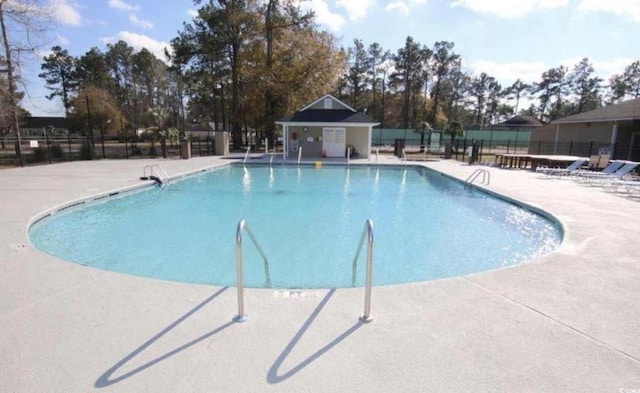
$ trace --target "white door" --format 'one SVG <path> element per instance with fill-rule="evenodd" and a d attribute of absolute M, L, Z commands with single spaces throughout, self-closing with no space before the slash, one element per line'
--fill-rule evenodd
<path fill-rule="evenodd" d="M 328 157 L 345 157 L 346 141 L 346 129 L 342 128 L 323 128 L 323 153 Z"/>

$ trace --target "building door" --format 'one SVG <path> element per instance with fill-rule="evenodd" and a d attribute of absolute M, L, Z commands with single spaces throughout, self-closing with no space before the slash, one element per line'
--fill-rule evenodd
<path fill-rule="evenodd" d="M 628 160 L 635 161 L 637 162 L 640 161 L 640 132 L 633 132 L 631 137 L 630 152 L 629 150 Z"/>
<path fill-rule="evenodd" d="M 326 155 L 328 157 L 344 157 L 346 149 L 346 128 L 323 128 L 323 155 Z"/>

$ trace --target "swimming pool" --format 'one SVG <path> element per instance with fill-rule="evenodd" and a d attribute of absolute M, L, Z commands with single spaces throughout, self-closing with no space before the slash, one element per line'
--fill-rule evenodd
<path fill-rule="evenodd" d="M 322 288 L 351 286 L 353 257 L 366 219 L 374 221 L 375 245 L 374 285 L 405 283 L 467 274 L 523 262 L 553 250 L 560 243 L 561 233 L 557 225 L 546 218 L 484 193 L 466 190 L 461 183 L 422 167 L 383 168 L 364 166 L 325 166 L 321 168 L 284 166 L 228 166 L 166 185 L 69 209 L 39 222 L 30 229 L 31 242 L 39 249 L 66 260 L 98 268 L 160 279 L 220 285 L 235 285 L 235 230 L 240 219 L 246 219 L 269 258 L 272 286 L 287 288 Z M 265 287 L 265 277 L 261 258 L 249 242 L 244 242 L 245 284 L 250 287 Z M 361 255 L 357 285 L 363 285 L 365 257 Z"/>

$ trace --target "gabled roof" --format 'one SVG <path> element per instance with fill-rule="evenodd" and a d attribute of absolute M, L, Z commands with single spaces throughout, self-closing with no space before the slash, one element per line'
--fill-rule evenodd
<path fill-rule="evenodd" d="M 332 123 L 377 123 L 377 122 L 365 114 L 358 112 L 353 112 L 349 110 L 334 110 L 312 109 L 308 109 L 308 110 L 296 112 L 293 116 L 288 117 L 281 120 L 283 122 L 309 122 Z"/>
<path fill-rule="evenodd" d="M 47 127 L 52 126 L 58 129 L 67 129 L 67 119 L 64 117 L 25 117 L 21 123 L 21 128 L 26 128 L 33 129 Z"/>
<path fill-rule="evenodd" d="M 327 94 L 316 100 L 295 113 L 291 116 L 287 117 L 275 122 L 279 124 L 284 123 L 348 123 L 355 124 L 376 125 L 380 123 L 363 113 L 359 112 L 330 94 Z M 318 104 L 322 103 L 327 99 L 332 100 L 330 108 L 325 109 L 323 104 L 320 109 Z"/>
<path fill-rule="evenodd" d="M 640 98 L 626 101 L 590 111 L 570 116 L 552 121 L 553 124 L 574 123 L 599 122 L 624 121 L 640 119 Z"/>
<path fill-rule="evenodd" d="M 526 115 L 517 115 L 503 122 L 496 124 L 496 126 L 513 127 L 538 127 L 544 124 L 538 119 L 532 116 Z"/>
<path fill-rule="evenodd" d="M 339 104 L 338 106 L 341 106 L 353 112 L 357 111 L 342 101 L 330 94 L 326 94 L 323 96 L 299 110 L 299 112 L 307 110 L 320 102 L 323 102 L 326 98 L 330 98 L 331 99 Z"/>

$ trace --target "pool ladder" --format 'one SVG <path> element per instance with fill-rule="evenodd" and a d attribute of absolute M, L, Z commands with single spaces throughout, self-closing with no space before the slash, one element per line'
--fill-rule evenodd
<path fill-rule="evenodd" d="M 267 287 L 271 287 L 271 283 L 268 260 L 264 252 L 244 219 L 242 219 L 238 224 L 236 232 L 236 262 L 238 313 L 232 318 L 236 322 L 244 322 L 248 320 L 248 316 L 244 311 L 244 285 L 242 241 L 242 233 L 246 232 L 263 259 L 264 263 L 265 279 Z M 371 295 L 373 268 L 373 248 L 374 244 L 373 227 L 372 221 L 368 219 L 365 224 L 357 249 L 353 262 L 352 283 L 354 287 L 357 276 L 357 262 L 366 237 L 367 241 L 367 259 L 366 274 L 365 293 L 364 314 L 358 318 L 363 322 L 369 322 L 374 319 L 370 316 L 371 300 Z"/>
<path fill-rule="evenodd" d="M 163 185 L 165 183 L 169 180 L 169 176 L 159 164 L 152 164 L 150 165 L 146 165 L 143 169 L 143 176 L 140 178 L 143 180 L 155 180 L 159 185 Z"/>
<path fill-rule="evenodd" d="M 490 185 L 490 173 L 487 169 L 479 168 L 474 171 L 465 181 L 465 188 L 470 188 L 471 186 L 474 182 L 476 180 L 481 176 L 481 184 L 486 185 Z"/>

